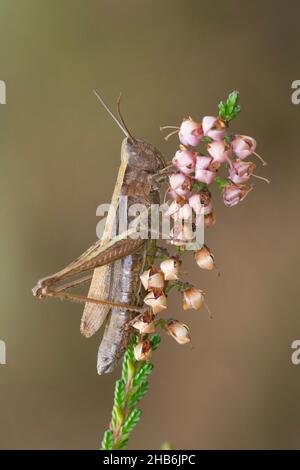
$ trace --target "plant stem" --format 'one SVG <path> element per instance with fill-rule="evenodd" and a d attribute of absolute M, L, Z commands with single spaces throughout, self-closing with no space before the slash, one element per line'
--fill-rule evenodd
<path fill-rule="evenodd" d="M 101 446 L 101 450 L 121 450 L 125 448 L 128 442 L 129 437 L 141 418 L 141 410 L 136 407 L 137 403 L 144 397 L 148 390 L 148 377 L 151 373 L 153 369 L 153 364 L 143 361 L 136 361 L 134 355 L 134 346 L 136 343 L 136 335 L 124 355 L 122 367 L 122 374 L 120 379 L 116 381 L 112 414 L 112 418 L 109 427 L 104 434 Z M 160 335 L 152 335 L 150 339 L 153 351 L 157 348 L 160 342 Z"/>

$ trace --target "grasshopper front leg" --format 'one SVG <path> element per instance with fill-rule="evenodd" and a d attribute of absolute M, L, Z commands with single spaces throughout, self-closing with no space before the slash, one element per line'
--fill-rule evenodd
<path fill-rule="evenodd" d="M 154 174 L 149 175 L 148 181 L 149 181 L 150 186 L 154 189 L 160 189 L 160 185 L 165 182 L 167 181 L 169 175 L 173 174 L 174 172 L 175 171 L 170 169 L 174 166 L 171 164 Z"/>

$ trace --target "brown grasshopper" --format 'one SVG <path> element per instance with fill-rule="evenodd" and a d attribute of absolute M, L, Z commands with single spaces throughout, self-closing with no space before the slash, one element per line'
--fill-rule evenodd
<path fill-rule="evenodd" d="M 137 313 L 141 313 L 146 310 L 140 306 L 140 296 L 141 292 L 140 275 L 144 269 L 147 257 L 153 248 L 154 239 L 130 238 L 128 231 L 117 236 L 112 236 L 118 205 L 119 196 L 127 196 L 128 208 L 132 204 L 143 204 L 150 210 L 151 204 L 160 202 L 158 181 L 163 177 L 166 166 L 164 159 L 159 151 L 152 145 L 140 139 L 134 138 L 129 131 L 121 114 L 118 100 L 119 120 L 106 105 L 98 93 L 94 92 L 99 100 L 127 137 L 122 141 L 121 154 L 121 163 L 115 187 L 102 238 L 89 248 L 76 260 L 57 273 L 39 280 L 37 284 L 33 289 L 33 295 L 39 298 L 52 297 L 77 301 L 85 303 L 80 329 L 82 334 L 86 337 L 91 337 L 101 326 L 106 321 L 105 329 L 98 353 L 97 368 L 99 374 L 111 372 L 127 347 L 131 334 L 130 329 L 125 327 Z M 73 293 L 67 293 L 65 290 L 91 280 L 89 292 L 87 297 Z"/>

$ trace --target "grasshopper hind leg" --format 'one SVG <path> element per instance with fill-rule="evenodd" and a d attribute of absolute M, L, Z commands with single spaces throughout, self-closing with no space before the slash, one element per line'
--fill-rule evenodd
<path fill-rule="evenodd" d="M 98 374 L 111 372 L 115 367 L 118 361 L 123 355 L 129 344 L 132 334 L 132 328 L 127 328 L 128 323 L 133 319 L 137 312 L 131 312 L 125 309 L 113 308 L 108 318 L 101 343 L 98 350 L 97 367 Z M 140 287 L 141 289 L 140 275 L 144 268 L 146 257 L 146 249 L 128 256 L 122 260 L 117 261 L 114 265 L 113 282 L 111 293 L 116 300 L 121 303 L 138 305 L 140 298 Z"/>
<path fill-rule="evenodd" d="M 99 375 L 106 373 L 112 372 L 120 358 L 122 357 L 130 342 L 132 335 L 132 329 L 126 329 L 127 325 L 133 317 L 132 313 L 127 311 L 123 311 L 112 309 L 107 322 L 102 340 L 98 350 L 97 365 L 97 371 Z"/>

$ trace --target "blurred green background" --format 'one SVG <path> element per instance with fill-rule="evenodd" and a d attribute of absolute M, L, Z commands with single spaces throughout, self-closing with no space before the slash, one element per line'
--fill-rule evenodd
<path fill-rule="evenodd" d="M 210 322 L 205 311 L 182 312 L 178 307 L 179 297 L 173 293 L 168 314 L 191 325 L 193 346 L 180 346 L 166 336 L 154 358 L 155 370 L 151 378 L 150 393 L 142 402 L 143 417 L 130 442 L 130 449 L 156 449 L 167 439 L 178 449 L 300 448 L 300 368 L 291 364 L 291 342 L 300 338 L 299 298 L 299 192 L 299 129 L 300 107 L 291 103 L 291 82 L 299 78 L 299 1 L 241 1 L 145 0 L 110 1 L 94 0 L 0 0 L 0 78 L 7 84 L 7 104 L 0 106 L 1 267 L 0 336 L 7 344 L 7 365 L 0 367 L 0 449 L 35 449 L 98 448 L 104 430 L 110 418 L 114 382 L 120 371 L 100 378 L 96 372 L 96 357 L 100 334 L 88 341 L 80 336 L 79 328 L 82 306 L 50 300 L 41 302 L 32 297 L 31 288 L 39 278 L 56 271 L 76 257 L 96 239 L 96 206 L 110 200 L 119 164 L 121 133 L 97 102 L 91 91 L 96 86 L 113 106 L 119 93 L 123 91 L 123 109 L 131 131 L 156 145 L 171 159 L 178 141 L 165 142 L 159 130 L 161 124 L 177 124 L 187 114 L 197 118 L 215 113 L 217 103 L 235 88 L 241 92 L 242 112 L 233 128 L 258 140 L 258 150 L 270 164 L 265 168 L 258 167 L 257 173 L 272 178 L 272 185 L 257 182 L 255 189 L 242 204 L 231 209 L 225 207 L 216 190 L 217 225 L 206 233 L 206 242 L 213 249 L 221 276 L 214 272 L 200 272 L 191 259 L 185 266 L 193 283 L 208 292 L 207 300 L 215 318 Z"/>

